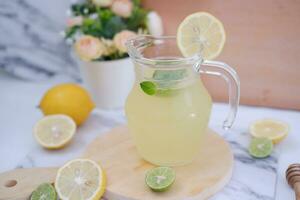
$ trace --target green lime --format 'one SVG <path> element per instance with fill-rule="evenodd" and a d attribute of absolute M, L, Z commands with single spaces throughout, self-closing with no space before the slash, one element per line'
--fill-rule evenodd
<path fill-rule="evenodd" d="M 248 150 L 249 150 L 250 155 L 256 158 L 263 158 L 268 157 L 271 153 L 273 149 L 273 145 L 272 140 L 271 140 L 267 138 L 254 138 L 251 142 Z"/>
<path fill-rule="evenodd" d="M 160 192 L 165 191 L 174 183 L 176 175 L 175 176 L 175 172 L 172 168 L 168 167 L 159 167 L 152 169 L 147 172 L 145 181 L 146 181 L 147 186 L 149 186 L 153 191 Z"/>
<path fill-rule="evenodd" d="M 48 183 L 44 183 L 40 185 L 39 185 L 37 189 L 33 191 L 32 195 L 31 196 L 30 200 L 56 200 L 57 198 L 56 192 L 54 187 L 50 184 Z"/>

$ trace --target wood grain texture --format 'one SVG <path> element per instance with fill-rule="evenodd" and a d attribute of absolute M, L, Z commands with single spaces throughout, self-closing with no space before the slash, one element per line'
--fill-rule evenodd
<path fill-rule="evenodd" d="M 54 182 L 57 170 L 56 168 L 30 168 L 26 169 L 18 169 L 7 172 L 0 174 L 0 200 L 21 200 L 28 199 L 30 195 L 41 183 L 50 182 L 50 183 Z M 15 180 L 17 185 L 9 184 L 14 182 Z"/>
<path fill-rule="evenodd" d="M 179 200 L 183 199 L 196 200 L 203 200 L 214 194 L 224 187 L 231 178 L 233 163 L 233 155 L 227 142 L 221 137 L 209 129 L 203 146 L 203 150 L 193 163 L 179 167 L 174 167 L 176 174 L 176 180 L 172 187 L 167 191 L 163 193 L 156 193 L 151 191 L 145 184 L 145 173 L 154 166 L 140 158 L 132 141 L 129 135 L 127 127 L 120 127 L 112 130 L 105 135 L 95 139 L 87 148 L 82 157 L 92 159 L 99 162 L 106 172 L 107 178 L 107 187 L 105 197 L 110 200 Z M 35 168 L 31 169 L 20 169 L 0 174 L 0 200 L 9 200 L 24 199 L 28 198 L 32 191 L 41 183 L 54 181 L 57 169 L 55 168 Z M 16 186 L 10 187 L 5 186 L 8 180 L 15 180 L 18 182 Z"/>
<path fill-rule="evenodd" d="M 295 109 L 300 109 L 300 41 L 299 37 L 300 33 L 300 1 L 294 0 L 277 0 L 251 1 L 229 0 L 225 1 L 219 0 L 172 0 L 170 5 L 170 0 L 162 0 L 158 1 L 148 0 L 143 0 L 145 6 L 149 8 L 154 9 L 163 17 L 165 28 L 165 34 L 169 34 L 174 35 L 179 24 L 186 16 L 194 12 L 203 11 L 210 12 L 223 22 L 227 35 L 227 39 L 224 50 L 221 55 L 217 60 L 223 61 L 235 68 L 241 79 L 241 103 L 244 104 L 273 107 Z M 203 76 L 205 83 L 215 100 L 220 101 L 227 101 L 227 88 L 225 82 L 217 78 Z"/>

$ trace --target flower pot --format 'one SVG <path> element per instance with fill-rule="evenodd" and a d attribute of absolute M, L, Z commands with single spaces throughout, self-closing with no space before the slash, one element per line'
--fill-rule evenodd
<path fill-rule="evenodd" d="M 84 83 L 87 87 L 90 92 L 97 107 L 101 109 L 105 109 L 122 108 L 125 104 L 126 99 L 133 85 L 135 77 L 134 74 L 134 69 L 132 61 L 128 58 L 111 61 L 82 62 L 81 61 L 80 69 L 81 73 Z"/>

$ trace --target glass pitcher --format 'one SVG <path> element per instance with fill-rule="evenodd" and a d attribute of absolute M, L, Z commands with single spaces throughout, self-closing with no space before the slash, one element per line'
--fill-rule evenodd
<path fill-rule="evenodd" d="M 130 40 L 126 43 L 129 54 L 135 65 L 136 79 L 135 83 L 127 99 L 125 108 L 129 129 L 138 151 L 142 158 L 156 165 L 167 166 L 183 165 L 192 161 L 197 155 L 201 149 L 202 143 L 205 142 L 205 135 L 210 116 L 212 104 L 211 97 L 201 81 L 199 73 L 215 75 L 223 77 L 229 83 L 229 100 L 230 108 L 228 116 L 224 122 L 223 127 L 227 129 L 231 127 L 235 118 L 239 101 L 239 92 L 240 88 L 239 79 L 235 71 L 231 67 L 221 62 L 202 60 L 200 53 L 191 57 L 182 57 L 176 43 L 176 37 L 162 37 L 140 36 Z"/>

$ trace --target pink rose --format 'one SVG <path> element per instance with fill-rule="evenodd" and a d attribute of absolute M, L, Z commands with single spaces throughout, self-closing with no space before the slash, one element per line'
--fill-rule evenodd
<path fill-rule="evenodd" d="M 68 18 L 66 23 L 68 27 L 71 27 L 77 25 L 81 25 L 83 21 L 83 17 L 81 16 L 75 16 L 77 17 Z"/>
<path fill-rule="evenodd" d="M 127 52 L 127 49 L 125 44 L 127 40 L 133 38 L 137 36 L 137 34 L 131 31 L 125 30 L 124 30 L 120 32 L 115 35 L 113 39 L 114 44 L 117 49 L 121 52 Z"/>
<path fill-rule="evenodd" d="M 129 0 L 114 0 L 114 1 L 111 8 L 112 10 L 115 14 L 125 18 L 128 18 L 131 14 L 133 7 L 133 5 L 131 1 Z"/>
<path fill-rule="evenodd" d="M 78 55 L 82 60 L 86 61 L 90 61 L 94 59 L 96 59 L 103 55 L 103 54 L 105 51 L 105 47 L 103 43 L 99 39 L 92 36 L 84 35 L 86 36 L 83 36 L 76 41 L 75 46 L 75 50 Z"/>

